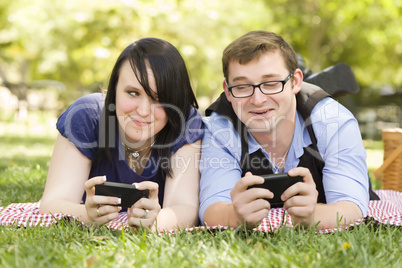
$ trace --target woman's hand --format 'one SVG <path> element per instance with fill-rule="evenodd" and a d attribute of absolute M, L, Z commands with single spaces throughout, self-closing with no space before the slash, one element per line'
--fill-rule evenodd
<path fill-rule="evenodd" d="M 148 181 L 143 182 L 134 184 L 138 190 L 143 190 L 148 189 L 150 194 L 149 193 L 149 198 L 142 198 L 132 205 L 132 207 L 127 210 L 128 224 L 133 227 L 138 227 L 140 226 L 145 227 L 152 228 L 159 213 L 161 209 L 159 202 L 158 195 L 158 184 L 154 182 Z"/>
<path fill-rule="evenodd" d="M 87 213 L 87 215 L 91 222 L 99 224 L 104 224 L 110 221 L 115 219 L 119 217 L 119 212 L 122 208 L 118 206 L 121 202 L 120 198 L 107 196 L 103 196 L 95 195 L 95 185 L 103 184 L 106 180 L 106 176 L 98 176 L 90 179 L 85 182 L 86 198 L 85 206 Z"/>

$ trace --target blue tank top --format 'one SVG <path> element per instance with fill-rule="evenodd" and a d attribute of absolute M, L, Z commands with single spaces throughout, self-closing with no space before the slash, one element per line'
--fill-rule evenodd
<path fill-rule="evenodd" d="M 116 147 L 111 149 L 113 163 L 106 157 L 99 161 L 93 161 L 99 148 L 99 129 L 100 119 L 104 105 L 104 96 L 100 93 L 93 93 L 80 98 L 77 100 L 65 111 L 59 117 L 56 125 L 59 133 L 73 143 L 80 152 L 92 161 L 92 165 L 88 179 L 97 176 L 107 176 L 107 181 L 131 184 L 135 182 L 152 181 L 159 184 L 159 204 L 163 206 L 165 180 L 160 169 L 158 169 L 158 157 L 155 151 L 152 152 L 150 157 L 142 174 L 138 174 L 130 168 L 125 158 L 124 150 L 119 139 L 119 136 L 116 131 Z M 186 144 L 194 143 L 203 137 L 202 124 L 202 119 L 201 115 L 197 109 L 193 107 L 184 127 L 184 135 L 177 134 L 179 138 L 171 148 L 171 155 Z"/>

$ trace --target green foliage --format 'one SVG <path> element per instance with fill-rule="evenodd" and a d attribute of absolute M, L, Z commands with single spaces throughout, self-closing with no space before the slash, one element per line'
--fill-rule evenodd
<path fill-rule="evenodd" d="M 359 83 L 364 87 L 374 83 L 387 83 L 398 86 L 402 84 L 402 69 L 399 63 L 402 59 L 402 47 L 400 43 L 402 36 L 402 26 L 401 21 L 402 7 L 400 2 L 386 0 L 378 1 L 373 0 L 357 1 L 340 0 L 336 1 L 318 1 L 314 0 L 296 1 L 271 0 L 265 2 L 268 7 L 274 7 L 274 21 L 280 21 L 281 26 L 279 31 L 291 44 L 295 49 L 305 57 L 309 66 L 316 72 L 336 63 L 341 62 L 349 64 L 355 72 Z"/>
<path fill-rule="evenodd" d="M 274 31 L 284 36 L 303 57 L 315 72 L 338 62 L 344 62 L 352 66 L 362 87 L 374 84 L 374 88 L 386 83 L 396 86 L 402 85 L 402 47 L 401 2 L 388 0 L 334 1 L 307 0 L 303 1 L 269 0 L 261 1 L 224 0 L 220 1 L 163 0 L 151 1 L 85 1 L 15 0 L 0 3 L 0 77 L 16 84 L 25 83 L 29 85 L 32 81 L 44 79 L 62 81 L 66 86 L 67 90 L 63 92 L 63 100 L 68 103 L 73 99 L 89 91 L 98 91 L 100 85 L 106 86 L 109 74 L 116 58 L 121 50 L 128 44 L 141 37 L 153 36 L 165 39 L 176 45 L 186 61 L 197 96 L 215 97 L 222 89 L 221 56 L 223 50 L 229 42 L 248 31 L 261 29 Z"/>

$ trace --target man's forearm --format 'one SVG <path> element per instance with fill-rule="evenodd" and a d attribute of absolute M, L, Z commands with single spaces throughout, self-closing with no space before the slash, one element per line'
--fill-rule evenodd
<path fill-rule="evenodd" d="M 317 225 L 317 229 L 328 229 L 340 227 L 346 227 L 357 220 L 362 218 L 362 213 L 359 207 L 352 202 L 345 201 L 329 204 L 317 204 L 315 211 L 313 225 Z M 204 224 L 211 226 L 229 226 L 235 228 L 242 224 L 238 217 L 232 204 L 224 202 L 218 202 L 208 207 L 204 215 Z"/>
<path fill-rule="evenodd" d="M 355 203 L 348 201 L 341 201 L 336 203 L 326 204 L 317 204 L 315 211 L 314 218 L 314 224 L 318 224 L 316 229 L 328 229 L 340 227 L 345 227 L 353 223 L 357 220 L 362 218 L 362 213 L 359 207 Z"/>
<path fill-rule="evenodd" d="M 204 216 L 204 224 L 210 226 L 217 226 L 217 225 L 234 227 L 234 228 L 238 227 L 241 223 L 239 221 L 238 217 L 232 204 L 224 202 L 218 202 L 209 206 L 206 210 Z"/>

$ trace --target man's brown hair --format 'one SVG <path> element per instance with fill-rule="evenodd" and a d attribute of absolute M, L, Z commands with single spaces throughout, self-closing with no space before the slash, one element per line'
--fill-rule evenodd
<path fill-rule="evenodd" d="M 228 66 L 231 61 L 235 61 L 241 64 L 246 64 L 260 57 L 264 54 L 270 52 L 275 52 L 277 49 L 282 54 L 285 64 L 289 71 L 292 72 L 298 68 L 298 63 L 296 54 L 290 45 L 280 36 L 272 32 L 264 31 L 251 31 L 240 37 L 235 40 L 226 47 L 223 53 L 222 62 L 224 76 L 227 81 L 228 77 Z"/>

